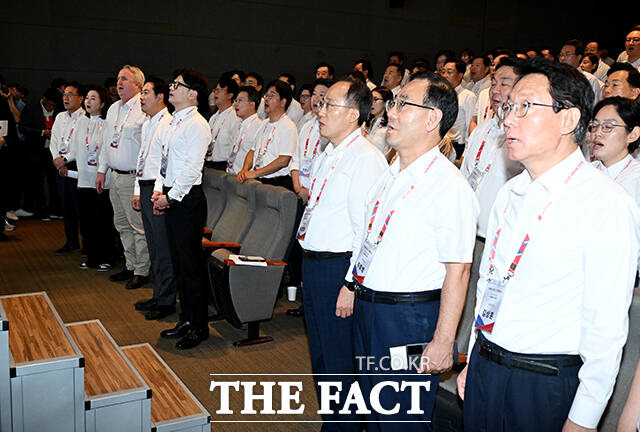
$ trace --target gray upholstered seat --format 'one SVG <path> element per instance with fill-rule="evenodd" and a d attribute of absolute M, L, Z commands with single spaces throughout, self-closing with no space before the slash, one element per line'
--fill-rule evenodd
<path fill-rule="evenodd" d="M 205 168 L 202 181 L 203 188 L 207 201 L 207 214 L 206 227 L 211 228 L 217 223 L 223 212 L 226 202 L 226 195 L 224 189 L 224 182 L 226 177 L 231 177 L 222 171 Z"/>

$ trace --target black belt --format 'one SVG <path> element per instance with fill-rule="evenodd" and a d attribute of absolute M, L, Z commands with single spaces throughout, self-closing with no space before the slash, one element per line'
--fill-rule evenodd
<path fill-rule="evenodd" d="M 480 243 L 485 243 L 486 241 L 486 239 L 478 235 L 476 236 L 476 240 L 482 242 Z"/>
<path fill-rule="evenodd" d="M 138 180 L 139 187 L 140 186 L 154 186 L 155 184 L 155 180 Z"/>
<path fill-rule="evenodd" d="M 137 172 L 134 170 L 125 171 L 112 168 L 113 171 L 117 173 L 123 175 L 127 175 L 134 174 Z"/>
<path fill-rule="evenodd" d="M 347 257 L 351 257 L 352 252 L 323 252 L 313 251 L 302 249 L 302 255 L 304 258 L 317 259 L 327 259 Z"/>
<path fill-rule="evenodd" d="M 376 292 L 367 288 L 356 282 L 356 296 L 359 300 L 376 303 L 387 304 L 410 303 L 418 303 L 431 302 L 440 300 L 441 294 L 441 290 L 424 291 L 410 294 L 396 294 Z"/>
<path fill-rule="evenodd" d="M 190 190 L 191 191 L 196 191 L 202 189 L 202 185 L 201 184 L 199 185 L 193 185 Z M 167 186 L 163 186 L 163 192 L 164 194 L 168 193 L 171 189 L 172 187 Z"/>
<path fill-rule="evenodd" d="M 544 375 L 556 376 L 559 375 L 560 367 L 570 367 L 582 365 L 582 358 L 578 355 L 571 355 L 543 356 L 520 354 L 508 351 L 495 344 L 488 342 L 484 336 L 478 332 L 479 354 L 488 360 L 507 367 L 520 369 Z"/>

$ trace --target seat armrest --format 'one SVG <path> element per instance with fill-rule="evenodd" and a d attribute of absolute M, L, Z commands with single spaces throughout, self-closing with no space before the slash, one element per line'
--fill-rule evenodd
<path fill-rule="evenodd" d="M 267 264 L 267 267 L 272 266 L 286 266 L 287 264 L 286 262 L 280 261 L 274 261 L 266 260 Z M 236 266 L 239 265 L 233 262 L 233 261 L 229 259 L 225 259 L 224 262 L 225 266 Z M 249 266 L 241 265 L 239 266 L 246 267 L 255 267 L 259 268 L 261 266 Z"/>
<path fill-rule="evenodd" d="M 208 240 L 210 240 L 212 236 L 213 232 L 212 230 L 208 228 L 204 228 L 203 231 L 203 237 Z"/>
<path fill-rule="evenodd" d="M 225 248 L 230 249 L 240 249 L 241 245 L 237 243 L 233 242 L 217 242 L 205 240 L 202 240 L 202 248 L 215 249 Z"/>

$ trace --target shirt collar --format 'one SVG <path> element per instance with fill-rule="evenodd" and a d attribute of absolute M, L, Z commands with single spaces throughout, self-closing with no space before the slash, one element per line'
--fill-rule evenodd
<path fill-rule="evenodd" d="M 517 195 L 525 195 L 530 185 L 539 185 L 548 192 L 552 193 L 565 185 L 565 181 L 580 162 L 584 163 L 585 159 L 580 149 L 578 148 L 568 156 L 543 174 L 533 182 L 528 171 L 524 170 L 523 172 L 511 186 L 511 191 Z"/>
<path fill-rule="evenodd" d="M 40 104 L 42 108 L 43 114 L 47 117 L 53 116 L 54 110 L 50 111 L 47 111 L 41 101 Z"/>
<path fill-rule="evenodd" d="M 255 113 L 253 114 L 242 121 L 241 125 L 247 125 L 252 122 L 256 117 L 257 119 L 257 113 Z"/>
<path fill-rule="evenodd" d="M 140 99 L 140 93 L 138 93 L 127 101 L 127 102 L 122 104 L 122 106 L 126 106 L 130 108 Z"/>
<path fill-rule="evenodd" d="M 610 177 L 615 179 L 622 171 L 633 158 L 629 153 L 627 156 L 620 161 L 612 165 L 608 168 L 605 167 L 606 170 Z"/>
<path fill-rule="evenodd" d="M 341 146 L 343 144 L 347 144 L 353 140 L 357 136 L 361 136 L 361 128 L 357 128 L 351 133 L 342 141 L 336 146 L 331 142 L 327 145 L 326 149 L 327 153 L 331 154 L 331 153 L 335 151 L 336 148 Z"/>
<path fill-rule="evenodd" d="M 157 113 L 151 118 L 151 121 L 157 120 L 158 122 L 162 116 L 168 114 L 168 109 L 165 107 Z"/>
<path fill-rule="evenodd" d="M 174 113 L 174 118 L 175 120 L 186 119 L 188 112 L 189 114 L 193 108 L 195 112 L 196 110 L 197 112 L 197 106 L 189 106 L 179 111 L 175 112 Z"/>
<path fill-rule="evenodd" d="M 413 178 L 417 179 L 421 176 L 434 157 L 440 157 L 441 155 L 439 148 L 437 145 L 419 157 L 407 167 L 404 170 L 400 171 L 400 160 L 399 156 L 390 167 L 390 175 L 395 178 L 405 172 Z"/>
<path fill-rule="evenodd" d="M 79 116 L 84 115 L 85 112 L 83 108 L 81 107 L 78 108 L 78 109 L 71 114 L 69 115 L 68 111 L 66 111 L 67 115 L 71 118 L 76 118 Z"/>
<path fill-rule="evenodd" d="M 459 94 L 461 93 L 463 89 L 462 84 L 459 84 L 455 89 L 456 93 Z"/>
<path fill-rule="evenodd" d="M 274 125 L 274 126 L 280 122 L 285 118 L 287 117 L 287 114 L 285 113 L 283 113 L 281 117 L 277 120 L 274 122 L 268 121 L 270 125 Z"/>

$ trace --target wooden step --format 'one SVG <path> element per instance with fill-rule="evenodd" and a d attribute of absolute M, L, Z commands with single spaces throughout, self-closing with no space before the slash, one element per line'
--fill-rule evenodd
<path fill-rule="evenodd" d="M 67 328 L 85 358 L 85 420 L 87 432 L 104 432 L 108 431 L 131 432 L 145 432 L 151 430 L 151 391 L 106 330 L 98 320 L 67 324 Z"/>
<path fill-rule="evenodd" d="M 211 418 L 209 414 L 193 395 L 149 344 L 141 344 L 121 348 L 124 353 L 151 389 L 153 396 L 151 402 L 152 431 L 163 432 L 177 431 L 202 432 L 211 430 L 210 424 Z"/>
<path fill-rule="evenodd" d="M 9 365 L 0 364 L 1 369 L 9 366 L 10 380 L 10 387 L 4 386 L 0 389 L 0 399 L 11 397 L 11 420 L 13 432 L 52 431 L 84 432 L 84 358 L 58 315 L 45 292 L 20 295 L 1 296 L 0 301 L 9 324 Z M 6 422 L 4 410 L 1 425 Z"/>

